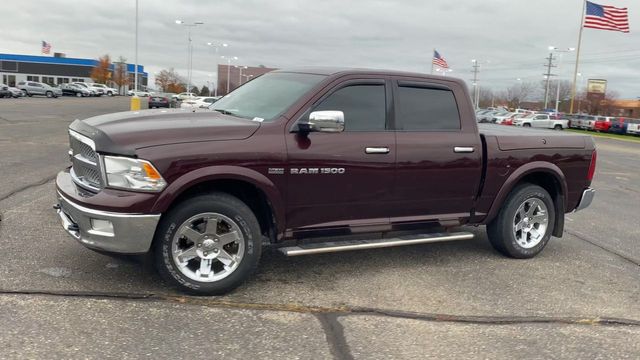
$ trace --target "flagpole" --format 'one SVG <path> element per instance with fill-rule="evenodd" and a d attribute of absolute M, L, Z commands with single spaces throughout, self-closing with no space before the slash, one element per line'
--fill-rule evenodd
<path fill-rule="evenodd" d="M 432 75 L 434 71 L 434 66 L 433 61 L 436 50 L 434 47 L 432 54 L 431 69 L 430 74 Z"/>
<path fill-rule="evenodd" d="M 583 0 L 583 7 L 581 15 L 580 28 L 579 32 L 578 43 L 576 51 L 576 60 L 574 70 L 572 89 L 571 96 L 570 109 L 569 113 L 573 113 L 575 97 L 576 95 L 576 91 L 578 68 L 579 64 L 580 54 L 582 35 L 584 27 L 584 21 L 586 9 L 586 0 Z"/>

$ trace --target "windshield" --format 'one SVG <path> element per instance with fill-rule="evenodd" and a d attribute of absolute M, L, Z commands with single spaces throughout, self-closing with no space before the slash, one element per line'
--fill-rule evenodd
<path fill-rule="evenodd" d="M 326 78 L 322 75 L 293 73 L 273 72 L 261 76 L 236 89 L 213 104 L 211 109 L 231 115 L 252 119 L 259 119 L 265 121 L 272 121 L 313 87 Z"/>

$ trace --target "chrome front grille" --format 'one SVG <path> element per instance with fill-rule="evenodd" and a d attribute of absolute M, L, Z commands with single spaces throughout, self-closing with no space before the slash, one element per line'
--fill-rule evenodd
<path fill-rule="evenodd" d="M 76 139 L 72 136 L 69 137 L 73 140 L 70 141 L 72 151 L 74 154 L 78 154 L 82 156 L 86 159 L 92 161 L 93 163 L 97 163 L 98 157 L 96 153 L 91 146 Z"/>
<path fill-rule="evenodd" d="M 70 130 L 69 133 L 71 152 L 72 167 L 71 172 L 72 178 L 75 183 L 83 188 L 93 192 L 99 192 L 104 186 L 99 157 L 95 150 L 95 144 L 91 139 L 76 132 Z"/>

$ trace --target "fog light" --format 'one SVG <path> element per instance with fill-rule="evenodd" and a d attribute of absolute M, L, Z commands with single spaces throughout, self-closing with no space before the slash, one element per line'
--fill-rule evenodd
<path fill-rule="evenodd" d="M 91 219 L 91 229 L 90 233 L 98 235 L 107 236 L 113 236 L 114 234 L 113 225 L 111 221 L 100 219 Z"/>

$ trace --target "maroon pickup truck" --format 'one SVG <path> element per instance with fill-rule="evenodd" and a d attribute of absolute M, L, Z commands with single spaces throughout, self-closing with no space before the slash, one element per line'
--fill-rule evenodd
<path fill-rule="evenodd" d="M 532 258 L 544 248 L 551 236 L 562 237 L 565 213 L 588 207 L 595 193 L 590 187 L 597 154 L 591 137 L 544 130 L 520 129 L 491 125 L 478 127 L 467 89 L 462 80 L 411 73 L 384 71 L 306 68 L 274 71 L 250 81 L 212 105 L 211 110 L 196 112 L 162 110 L 116 113 L 73 122 L 69 127 L 71 167 L 59 173 L 56 183 L 58 203 L 55 207 L 66 231 L 86 247 L 103 252 L 134 254 L 152 252 L 160 275 L 184 291 L 201 294 L 221 294 L 238 286 L 253 273 L 264 246 L 276 247 L 287 256 L 386 247 L 473 238 L 462 225 L 487 225 L 488 239 L 499 252 L 514 258 Z"/>

